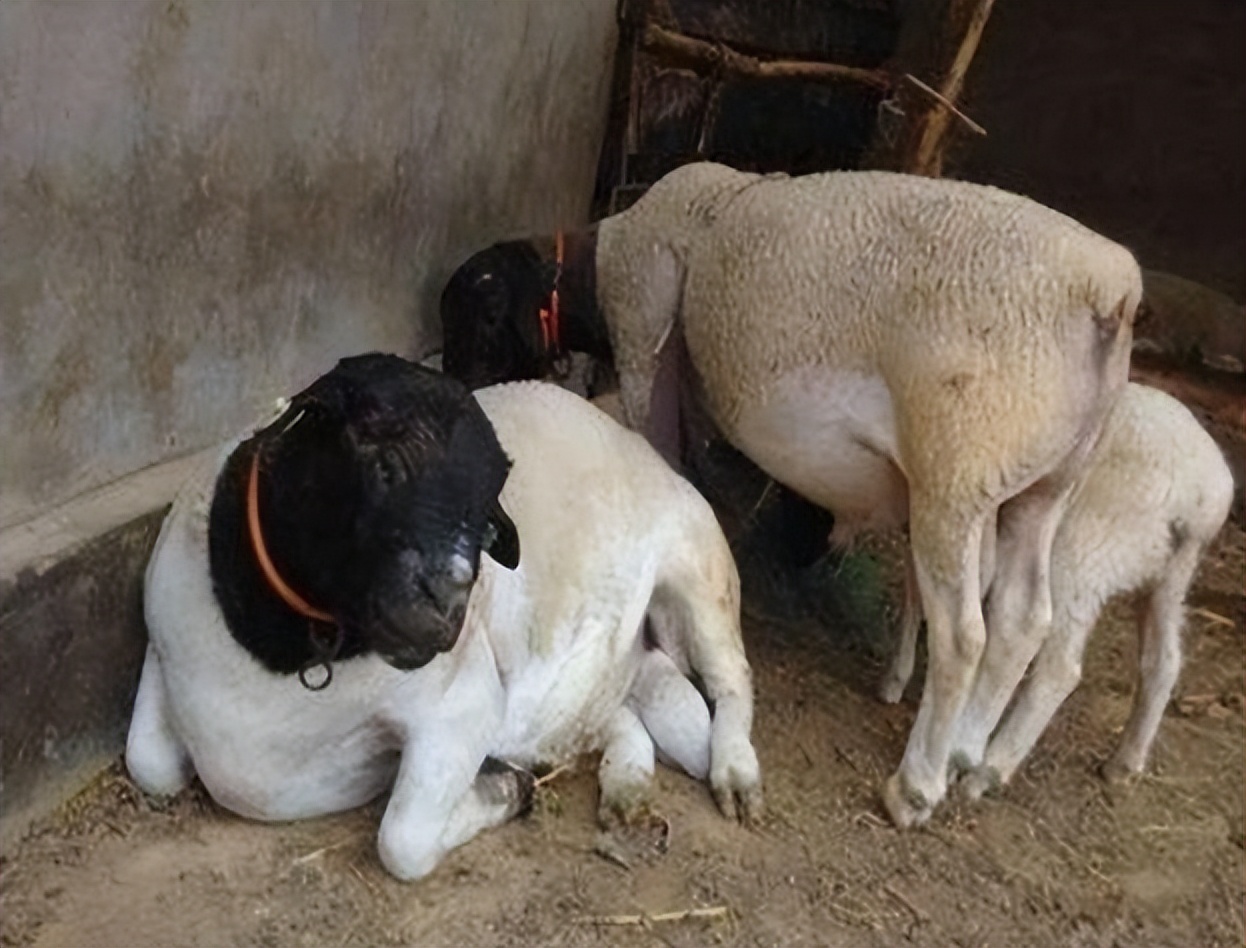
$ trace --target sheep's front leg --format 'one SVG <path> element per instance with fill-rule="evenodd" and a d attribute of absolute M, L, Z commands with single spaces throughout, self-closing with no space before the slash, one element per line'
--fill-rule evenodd
<path fill-rule="evenodd" d="M 658 351 L 650 396 L 648 415 L 643 433 L 646 439 L 676 471 L 681 470 L 683 462 L 683 422 L 681 410 L 681 378 L 686 358 L 686 350 L 681 334 L 671 331 Z"/>
<path fill-rule="evenodd" d="M 656 625 L 667 629 L 656 633 L 659 643 L 676 636 L 678 651 L 688 656 L 690 667 L 700 677 L 713 711 L 709 727 L 709 782 L 716 802 L 726 818 L 753 821 L 761 816 L 763 805 L 760 765 L 750 738 L 753 714 L 753 695 L 751 673 L 744 653 L 739 626 L 738 584 L 734 577 L 734 567 L 724 544 L 716 557 L 703 548 L 698 556 L 675 557 L 649 614 Z M 678 603 L 675 621 L 661 621 L 667 608 Z M 700 767 L 691 752 L 684 767 Z M 699 717 L 683 722 L 695 727 Z M 687 741 L 689 751 L 693 751 L 692 741 Z M 729 580 L 720 570 L 732 574 Z"/>
<path fill-rule="evenodd" d="M 483 830 L 498 826 L 526 810 L 531 804 L 534 786 L 532 774 L 485 757 L 482 752 L 461 747 L 451 751 L 430 741 L 411 740 L 404 750 L 396 783 L 380 827 L 378 849 L 382 864 L 401 880 L 415 880 L 431 872 L 448 852 L 468 841 Z"/>
<path fill-rule="evenodd" d="M 884 703 L 893 704 L 899 702 L 912 676 L 915 665 L 917 639 L 922 619 L 922 607 L 912 555 L 909 551 L 906 555 L 905 594 L 898 645 L 889 668 L 880 686 L 879 697 Z"/>
<path fill-rule="evenodd" d="M 667 654 L 659 649 L 650 649 L 643 655 L 640 668 L 629 695 L 629 705 L 633 707 L 656 747 L 658 757 L 664 764 L 677 767 L 698 780 L 707 779 L 710 769 L 711 739 L 711 716 L 705 700 L 692 683 Z"/>
<path fill-rule="evenodd" d="M 960 537 L 946 532 L 947 519 L 925 505 L 915 505 L 912 526 L 912 543 L 915 569 L 927 620 L 928 659 L 926 680 L 918 713 L 899 769 L 887 782 L 883 791 L 884 804 L 895 825 L 903 829 L 926 821 L 946 792 L 948 761 L 957 722 L 968 696 L 987 636 L 980 603 L 981 541 L 989 514 L 979 514 Z"/>
<path fill-rule="evenodd" d="M 921 598 L 911 548 L 905 556 L 905 598 L 901 620 L 898 646 L 889 669 L 880 686 L 879 697 L 885 703 L 898 703 L 912 676 L 915 665 L 917 639 L 923 618 Z M 991 515 L 983 529 L 980 552 L 980 590 L 985 595 L 992 583 L 995 570 L 996 536 L 996 518 Z"/>
<path fill-rule="evenodd" d="M 150 644 L 147 649 L 127 740 L 125 759 L 130 775 L 144 792 L 157 796 L 168 796 L 178 793 L 187 786 L 194 772 L 189 753 L 174 731 L 168 713 L 165 686 L 158 656 Z"/>
<path fill-rule="evenodd" d="M 381 861 L 391 873 L 403 880 L 420 878 L 433 870 L 445 854 L 485 829 L 499 825 L 525 809 L 531 802 L 533 781 L 527 773 L 486 760 L 491 741 L 501 727 L 505 698 L 493 664 L 469 645 L 444 691 L 430 685 L 416 694 L 400 694 L 396 700 L 395 726 L 406 730 L 398 776 L 379 830 L 378 848 Z M 474 640 L 479 650 L 484 638 Z"/>
<path fill-rule="evenodd" d="M 679 402 L 680 366 L 685 348 L 678 319 L 683 283 L 683 268 L 669 248 L 623 229 L 614 228 L 599 234 L 598 259 L 611 262 L 598 272 L 598 297 L 610 328 L 623 413 L 629 427 L 642 433 L 668 462 L 679 470 L 681 434 Z"/>
<path fill-rule="evenodd" d="M 616 822 L 631 823 L 648 806 L 654 767 L 654 743 L 635 711 L 626 705 L 618 709 L 610 723 L 598 773 L 600 792 L 598 816 L 601 823 L 606 826 Z"/>

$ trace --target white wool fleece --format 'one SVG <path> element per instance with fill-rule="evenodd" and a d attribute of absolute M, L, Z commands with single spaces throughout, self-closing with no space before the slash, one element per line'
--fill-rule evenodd
<path fill-rule="evenodd" d="M 755 816 L 761 805 L 760 776 L 750 737 L 753 696 L 739 628 L 738 582 L 729 549 L 709 506 L 643 442 L 579 397 L 542 383 L 519 383 L 475 393 L 514 464 L 501 498 L 520 535 L 521 561 L 513 572 L 484 559 L 457 645 L 417 671 L 399 672 L 372 654 L 336 663 L 332 685 L 317 693 L 302 688 L 296 676 L 269 673 L 231 637 L 215 600 L 208 568 L 207 517 L 218 470 L 232 446 L 184 487 L 164 525 L 147 573 L 145 604 L 150 643 L 128 741 L 127 765 L 138 784 L 151 793 L 176 793 L 196 771 L 216 801 L 256 820 L 294 820 L 361 805 L 393 786 L 378 840 L 382 861 L 399 878 L 417 878 L 432 870 L 447 851 L 513 815 L 521 803 L 514 771 L 480 771 L 487 756 L 521 767 L 562 762 L 583 751 L 604 750 L 600 774 L 603 811 L 628 811 L 645 798 L 656 752 L 709 784 L 727 815 Z M 700 676 L 715 713 L 688 679 L 691 671 Z M 646 615 L 653 642 L 645 643 Z"/>

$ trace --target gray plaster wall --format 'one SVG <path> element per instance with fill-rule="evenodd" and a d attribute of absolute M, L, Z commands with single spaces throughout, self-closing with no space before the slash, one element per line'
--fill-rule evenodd
<path fill-rule="evenodd" d="M 419 357 L 439 344 L 435 298 L 456 262 L 500 236 L 549 230 L 585 219 L 604 125 L 615 36 L 614 0 L 394 2 L 8 2 L 0 16 L 0 528 L 29 520 L 73 496 L 150 465 L 199 449 L 254 421 L 272 400 L 307 383 L 343 355 L 375 348 Z"/>

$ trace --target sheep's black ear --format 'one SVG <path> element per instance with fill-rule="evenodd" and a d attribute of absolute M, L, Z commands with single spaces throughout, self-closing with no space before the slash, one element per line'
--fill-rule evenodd
<path fill-rule="evenodd" d="M 485 547 L 485 552 L 498 563 L 509 570 L 514 570 L 520 563 L 520 543 L 517 529 L 499 502 L 494 501 L 490 511 L 488 521 L 491 537 Z"/>

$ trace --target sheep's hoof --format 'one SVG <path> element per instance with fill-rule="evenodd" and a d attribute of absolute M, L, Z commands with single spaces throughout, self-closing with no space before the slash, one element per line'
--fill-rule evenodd
<path fill-rule="evenodd" d="M 906 829 L 924 824 L 931 817 L 934 807 L 922 792 L 910 787 L 900 772 L 891 776 L 884 785 L 882 793 L 884 806 L 894 825 L 900 829 Z"/>
<path fill-rule="evenodd" d="M 527 770 L 516 767 L 494 758 L 486 758 L 480 769 L 477 780 L 483 792 L 493 804 L 506 806 L 506 820 L 527 814 L 534 804 L 536 777 Z"/>
<path fill-rule="evenodd" d="M 878 691 L 878 696 L 881 702 L 888 704 L 894 704 L 899 703 L 903 696 L 907 682 L 890 676 L 882 681 Z"/>
<path fill-rule="evenodd" d="M 727 819 L 749 824 L 760 820 L 764 809 L 760 768 L 754 748 L 747 740 L 735 745 L 733 751 L 716 750 L 712 755 L 713 761 L 710 778 L 711 789 L 718 808 Z"/>
<path fill-rule="evenodd" d="M 1141 774 L 1141 768 L 1133 768 L 1117 757 L 1112 757 L 1102 763 L 1098 770 L 1101 778 L 1111 785 L 1124 785 L 1136 779 Z"/>
<path fill-rule="evenodd" d="M 764 813 L 764 802 L 760 780 L 747 785 L 727 786 L 716 786 L 712 788 L 716 804 L 725 818 L 749 825 L 757 823 Z"/>
<path fill-rule="evenodd" d="M 970 802 L 976 802 L 988 793 L 993 793 L 1002 788 L 1003 781 L 996 767 L 985 765 L 981 765 L 965 772 L 958 785 L 959 790 L 963 798 Z"/>

